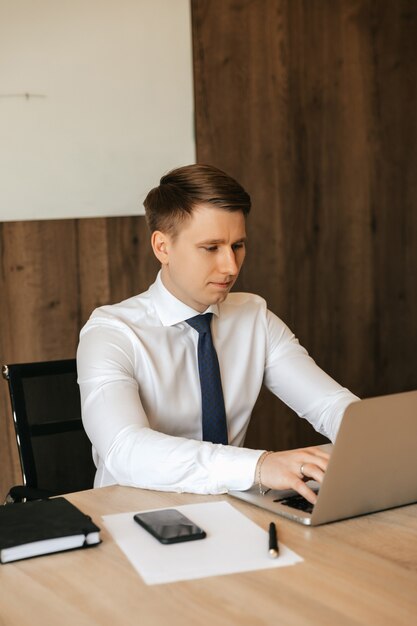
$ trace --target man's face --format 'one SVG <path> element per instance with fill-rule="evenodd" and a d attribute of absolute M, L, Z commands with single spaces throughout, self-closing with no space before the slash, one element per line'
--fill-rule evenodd
<path fill-rule="evenodd" d="M 197 311 L 202 312 L 210 305 L 223 301 L 236 281 L 245 257 L 245 241 L 246 237 L 245 218 L 241 211 L 231 212 L 205 205 L 199 205 L 193 212 L 190 218 L 181 226 L 176 238 L 163 233 L 154 233 L 152 241 L 155 253 L 162 264 L 162 279 L 165 286 L 174 296 Z"/>

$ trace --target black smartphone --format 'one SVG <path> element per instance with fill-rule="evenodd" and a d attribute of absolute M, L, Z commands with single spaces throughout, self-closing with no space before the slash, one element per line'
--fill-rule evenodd
<path fill-rule="evenodd" d="M 134 514 L 134 520 L 139 524 L 163 544 L 168 544 L 187 541 L 202 539 L 206 537 L 206 532 L 176 509 L 162 509 L 154 511 Z"/>

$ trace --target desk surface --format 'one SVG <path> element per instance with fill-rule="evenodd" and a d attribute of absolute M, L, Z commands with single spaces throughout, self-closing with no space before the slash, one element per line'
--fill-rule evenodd
<path fill-rule="evenodd" d="M 69 499 L 92 517 L 102 529 L 103 544 L 95 548 L 58 554 L 0 566 L 0 626 L 75 625 L 79 626 L 150 625 L 221 625 L 258 626 L 263 624 L 341 626 L 353 624 L 387 626 L 415 624 L 417 619 L 417 504 L 315 528 L 307 528 L 226 496 L 206 496 L 153 492 L 124 487 L 108 487 L 69 495 Z M 271 520 L 276 521 L 280 540 L 304 558 L 304 563 L 293 566 L 162 585 L 146 586 L 103 526 L 100 515 L 205 501 L 225 499 L 266 530 Z"/>

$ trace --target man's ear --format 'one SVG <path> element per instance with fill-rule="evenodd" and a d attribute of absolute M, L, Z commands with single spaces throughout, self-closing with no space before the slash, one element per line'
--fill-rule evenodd
<path fill-rule="evenodd" d="M 166 234 L 160 231 L 154 231 L 151 236 L 151 243 L 153 251 L 155 255 L 162 265 L 167 265 L 168 261 L 169 235 Z"/>

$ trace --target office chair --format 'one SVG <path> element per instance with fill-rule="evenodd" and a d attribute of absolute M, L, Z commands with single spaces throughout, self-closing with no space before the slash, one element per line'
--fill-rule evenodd
<path fill-rule="evenodd" d="M 84 430 L 81 418 L 80 398 L 75 359 L 57 361 L 4 365 L 1 372 L 8 383 L 16 437 L 24 485 L 12 487 L 7 497 L 7 502 L 13 502 L 45 498 L 55 495 L 92 488 L 95 471 L 91 450 L 91 444 Z"/>

